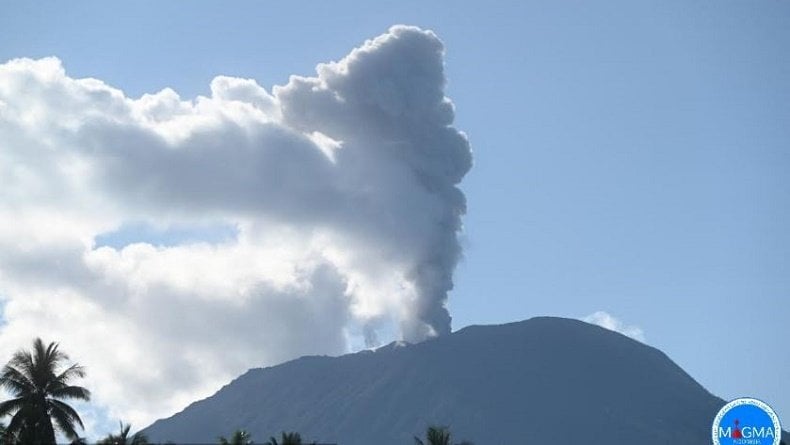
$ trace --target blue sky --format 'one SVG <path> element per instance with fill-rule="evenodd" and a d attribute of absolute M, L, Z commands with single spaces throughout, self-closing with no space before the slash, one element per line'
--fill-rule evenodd
<path fill-rule="evenodd" d="M 313 75 L 316 63 L 341 58 L 351 49 L 398 23 L 434 30 L 446 47 L 447 94 L 456 106 L 455 126 L 467 133 L 474 153 L 474 166 L 461 185 L 469 203 L 463 233 L 464 258 L 457 269 L 449 304 L 455 330 L 471 324 L 502 323 L 546 314 L 579 318 L 601 310 L 643 330 L 646 342 L 664 351 L 713 393 L 726 399 L 749 395 L 770 402 L 784 419 L 790 419 L 790 347 L 790 235 L 790 82 L 790 2 L 784 1 L 639 1 L 593 2 L 501 2 L 494 6 L 471 2 L 394 2 L 365 4 L 354 2 L 139 2 L 123 5 L 105 2 L 9 2 L 0 16 L 0 63 L 18 57 L 58 56 L 71 77 L 96 77 L 134 97 L 170 86 L 184 98 L 208 94 L 210 80 L 219 74 L 254 79 L 265 88 L 286 84 L 290 74 Z M 229 229 L 221 227 L 210 235 L 225 240 Z M 188 232 L 172 231 L 168 237 L 193 236 Z"/>

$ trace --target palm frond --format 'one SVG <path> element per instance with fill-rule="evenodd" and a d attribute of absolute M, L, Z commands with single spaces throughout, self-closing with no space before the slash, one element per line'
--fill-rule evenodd
<path fill-rule="evenodd" d="M 76 386 L 65 386 L 61 387 L 57 387 L 49 390 L 48 392 L 51 397 L 65 399 L 75 399 L 89 401 L 91 396 L 90 391 L 82 387 Z"/>
<path fill-rule="evenodd" d="M 68 355 L 59 350 L 59 344 L 55 342 L 51 342 L 46 348 L 45 354 L 44 356 L 47 363 L 51 363 L 56 364 L 60 362 L 66 361 L 70 360 L 69 359 Z"/>
<path fill-rule="evenodd" d="M 0 402 L 0 417 L 8 415 L 12 415 L 20 410 L 24 405 L 27 399 L 24 397 L 18 397 L 18 398 L 6 400 L 7 401 Z"/>
<path fill-rule="evenodd" d="M 0 373 L 0 386 L 6 389 L 15 395 L 19 395 L 35 392 L 35 385 L 22 371 L 10 365 L 6 365 Z"/>
<path fill-rule="evenodd" d="M 28 351 L 20 350 L 15 353 L 5 368 L 13 368 L 18 370 L 22 374 L 26 376 L 33 386 L 36 383 L 33 379 L 36 373 L 32 355 Z"/>
<path fill-rule="evenodd" d="M 450 445 L 450 433 L 448 427 L 430 426 L 426 432 L 426 440 L 429 445 Z"/>
<path fill-rule="evenodd" d="M 74 427 L 75 422 L 80 424 L 82 427 L 82 423 L 77 414 L 67 405 L 60 403 L 69 410 L 66 410 L 61 407 L 57 407 L 53 406 L 49 411 L 50 416 L 54 419 L 60 431 L 69 439 L 73 440 L 79 437 Z M 56 401 L 50 401 L 54 406 L 54 402 L 61 403 Z"/>
<path fill-rule="evenodd" d="M 16 435 L 21 430 L 24 425 L 24 420 L 26 416 L 23 414 L 24 408 L 23 406 L 16 414 L 12 416 L 10 421 L 6 429 L 6 434 L 12 434 Z"/>
<path fill-rule="evenodd" d="M 78 424 L 80 428 L 84 429 L 83 423 L 77 412 L 73 408 L 67 404 L 61 401 L 53 399 L 48 399 L 49 410 L 51 413 L 57 411 L 63 412 L 66 415 L 73 425 L 74 423 Z"/>
<path fill-rule="evenodd" d="M 86 376 L 85 368 L 78 364 L 73 364 L 57 375 L 53 381 L 65 385 L 70 381 L 75 378 L 82 378 Z"/>
<path fill-rule="evenodd" d="M 30 373 L 33 382 L 37 388 L 45 388 L 54 375 L 54 368 L 56 364 L 49 359 L 50 351 L 53 347 L 53 343 L 46 347 L 44 345 L 40 338 L 36 338 L 34 342 L 34 350 L 31 358 L 30 365 L 31 366 Z"/>
<path fill-rule="evenodd" d="M 302 445 L 302 440 L 300 434 L 296 432 L 282 432 L 281 436 L 282 438 L 282 445 Z"/>
<path fill-rule="evenodd" d="M 126 424 L 126 425 L 121 421 L 119 421 L 120 431 L 119 439 L 120 438 L 121 438 L 123 443 L 126 444 L 126 440 L 129 434 L 131 428 L 131 424 Z"/>

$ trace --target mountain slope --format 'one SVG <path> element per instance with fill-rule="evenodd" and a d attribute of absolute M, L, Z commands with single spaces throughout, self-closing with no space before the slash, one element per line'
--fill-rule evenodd
<path fill-rule="evenodd" d="M 674 444 L 698 445 L 708 443 L 711 421 L 724 401 L 710 394 L 661 352 L 619 334 L 575 320 L 555 318 L 536 318 L 526 321 L 496 326 L 475 326 L 419 344 L 403 346 L 392 344 L 373 352 L 368 351 L 337 357 L 305 357 L 270 368 L 250 370 L 209 398 L 193 404 L 171 418 L 157 421 L 144 431 L 153 441 L 210 442 L 239 428 L 247 429 L 258 442 L 282 430 L 298 430 L 309 440 L 346 445 L 392 445 L 413 443 L 412 435 L 422 433 L 428 424 L 449 425 L 456 440 L 467 439 L 479 444 L 639 444 L 643 445 Z"/>

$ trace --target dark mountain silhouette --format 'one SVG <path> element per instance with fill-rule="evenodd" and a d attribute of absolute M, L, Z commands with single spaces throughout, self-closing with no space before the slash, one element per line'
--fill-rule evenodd
<path fill-rule="evenodd" d="M 152 441 L 213 442 L 218 436 L 242 428 L 260 441 L 282 431 L 299 431 L 305 439 L 349 445 L 401 445 L 413 443 L 413 436 L 422 434 L 428 424 L 449 425 L 455 440 L 467 439 L 478 445 L 523 444 L 701 445 L 710 443 L 711 422 L 724 401 L 710 394 L 662 352 L 614 332 L 575 320 L 543 317 L 505 325 L 468 327 L 454 333 L 413 345 L 391 344 L 376 350 L 335 357 L 305 357 L 273 367 L 250 370 L 207 399 L 196 402 L 170 418 L 156 422 L 143 431 Z"/>

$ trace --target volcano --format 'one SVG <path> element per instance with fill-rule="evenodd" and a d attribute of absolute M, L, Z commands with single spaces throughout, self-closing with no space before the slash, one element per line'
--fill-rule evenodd
<path fill-rule="evenodd" d="M 208 398 L 194 403 L 168 419 L 158 420 L 143 431 L 153 442 L 212 443 L 238 429 L 247 430 L 258 443 L 282 431 L 298 431 L 306 440 L 343 445 L 412 445 L 414 435 L 422 435 L 428 425 L 449 426 L 455 443 L 466 439 L 477 445 L 496 444 L 521 444 L 698 445 L 710 443 L 711 423 L 724 401 L 708 392 L 661 351 L 605 328 L 570 319 L 542 317 L 519 322 L 492 326 L 473 326 L 417 344 L 393 343 L 373 351 L 364 351 L 338 357 L 308 356 L 268 368 L 250 370 Z"/>

